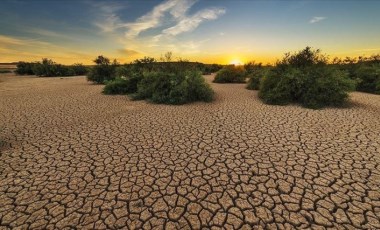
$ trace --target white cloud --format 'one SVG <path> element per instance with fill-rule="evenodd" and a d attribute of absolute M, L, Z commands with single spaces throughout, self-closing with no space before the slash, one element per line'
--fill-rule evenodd
<path fill-rule="evenodd" d="M 198 12 L 191 16 L 185 17 L 184 17 L 174 26 L 163 30 L 163 34 L 175 36 L 181 33 L 194 30 L 196 28 L 205 20 L 214 20 L 218 18 L 218 17 L 226 12 L 225 9 L 219 8 L 216 8 L 212 9 L 205 9 Z"/>
<path fill-rule="evenodd" d="M 101 20 L 95 21 L 97 22 L 93 23 L 105 32 L 111 32 L 117 29 L 121 28 L 125 26 L 118 15 L 117 16 L 117 12 L 125 8 L 126 6 L 118 3 L 106 2 L 108 3 L 96 2 L 91 2 L 92 5 L 93 3 L 93 7 L 99 10 L 101 16 Z"/>
<path fill-rule="evenodd" d="M 162 35 L 168 35 L 174 36 L 184 32 L 193 30 L 199 26 L 203 21 L 216 19 L 221 15 L 225 13 L 225 9 L 219 8 L 212 8 L 200 10 L 192 15 L 188 15 L 189 9 L 199 0 L 166 0 L 166 1 L 156 6 L 148 13 L 138 18 L 133 22 L 123 22 L 119 16 L 118 11 L 126 7 L 116 4 L 111 4 L 95 3 L 94 6 L 101 10 L 102 20 L 95 22 L 95 25 L 102 29 L 105 32 L 111 32 L 121 28 L 126 28 L 127 30 L 125 34 L 127 38 L 132 39 L 138 36 L 141 32 L 162 26 L 165 17 L 169 14 L 176 24 L 174 26 L 164 29 L 161 35 L 156 35 L 155 38 L 158 42 Z"/>
<path fill-rule="evenodd" d="M 327 19 L 327 17 L 314 17 L 308 22 L 312 24 L 317 23 L 323 20 Z"/>
<path fill-rule="evenodd" d="M 134 22 L 130 23 L 126 23 L 126 28 L 127 26 L 128 30 L 125 35 L 130 38 L 132 38 L 138 36 L 142 31 L 159 26 L 161 18 L 164 16 L 165 12 L 173 8 L 179 1 L 180 0 L 169 0 L 165 2 L 160 4 L 153 8 L 153 10 L 145 15 L 139 18 Z"/>

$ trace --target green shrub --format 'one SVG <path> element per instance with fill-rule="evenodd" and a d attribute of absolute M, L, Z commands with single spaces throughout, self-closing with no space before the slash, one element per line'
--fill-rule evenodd
<path fill-rule="evenodd" d="M 166 72 L 145 72 L 143 79 L 139 83 L 137 92 L 134 96 L 135 99 L 146 99 L 155 103 L 170 104 L 183 104 L 196 101 L 203 101 L 208 102 L 213 100 L 214 93 L 210 87 L 205 81 L 200 72 L 194 71 L 189 71 L 185 72 L 172 73 Z"/>
<path fill-rule="evenodd" d="M 4 69 L 0 69 L 0 73 L 12 73 L 12 71 L 10 70 Z"/>
<path fill-rule="evenodd" d="M 42 62 L 35 63 L 32 68 L 34 74 L 38 76 L 50 77 L 51 76 L 57 76 L 62 75 L 66 71 L 62 66 L 58 65 L 52 60 L 47 58 L 43 58 L 42 61 Z"/>
<path fill-rule="evenodd" d="M 346 72 L 325 66 L 316 66 L 299 69 L 291 67 L 285 69 L 279 68 L 270 71 L 266 77 L 264 77 L 260 88 L 259 97 L 262 98 L 265 103 L 272 104 L 285 105 L 291 103 L 299 103 L 308 108 L 318 109 L 327 106 L 339 106 L 343 104 L 348 97 L 348 92 L 354 90 L 355 86 L 355 81 L 349 79 Z"/>
<path fill-rule="evenodd" d="M 269 67 L 264 67 L 263 68 L 262 63 L 256 63 L 253 61 L 254 62 L 250 62 L 244 65 L 244 68 L 246 72 L 246 77 L 248 78 L 248 82 L 246 88 L 250 90 L 259 90 L 260 86 L 261 79 L 263 78 L 267 71 Z"/>
<path fill-rule="evenodd" d="M 68 67 L 72 70 L 73 75 L 79 76 L 80 75 L 86 75 L 88 73 L 89 69 L 82 64 L 80 63 L 76 63 Z"/>
<path fill-rule="evenodd" d="M 277 63 L 276 67 L 269 71 L 267 75 L 261 80 L 259 96 L 265 103 L 272 104 L 285 105 L 291 103 L 299 103 L 306 107 L 316 109 L 328 106 L 339 106 L 343 104 L 348 97 L 348 92 L 355 89 L 355 81 L 349 78 L 347 72 L 327 65 L 327 60 L 324 55 L 321 55 L 319 50 L 313 50 L 308 47 L 305 49 L 292 55 L 286 54 L 284 59 Z"/>
<path fill-rule="evenodd" d="M 124 78 L 115 78 L 114 80 L 108 81 L 107 81 L 103 91 L 104 94 L 125 94 L 129 93 L 128 90 L 128 80 Z"/>
<path fill-rule="evenodd" d="M 108 81 L 112 80 L 116 78 L 116 68 L 118 64 L 115 59 L 112 64 L 110 60 L 110 59 L 107 58 L 103 56 L 99 56 L 93 61 L 96 65 L 91 69 L 87 75 L 88 80 L 99 84 L 103 84 L 107 81 Z"/>
<path fill-rule="evenodd" d="M 294 68 L 290 68 L 283 70 L 275 68 L 266 75 L 262 80 L 260 87 L 259 96 L 265 103 L 270 104 L 284 105 L 292 102 L 296 96 L 300 83 L 298 83 L 299 77 L 296 75 L 300 75 L 300 71 L 299 71 Z"/>
<path fill-rule="evenodd" d="M 218 64 L 203 64 L 202 68 L 201 66 L 202 74 L 207 75 L 218 72 L 220 70 L 224 67 L 223 66 Z"/>
<path fill-rule="evenodd" d="M 317 49 L 313 49 L 310 47 L 306 47 L 306 48 L 300 51 L 293 54 L 289 53 L 285 53 L 285 55 L 282 60 L 277 62 L 276 64 L 279 68 L 281 66 L 288 67 L 288 66 L 296 68 L 302 68 L 306 67 L 315 66 L 326 65 L 328 61 L 328 60 L 327 56 L 321 53 L 321 50 Z"/>
<path fill-rule="evenodd" d="M 265 76 L 262 74 L 250 74 L 246 76 L 249 78 L 246 88 L 249 90 L 258 90 L 260 89 L 260 85 L 261 79 Z"/>
<path fill-rule="evenodd" d="M 17 65 L 16 74 L 23 75 L 34 75 L 46 77 L 61 76 L 67 76 L 84 75 L 88 70 L 86 67 L 81 64 L 76 64 L 69 66 L 58 64 L 56 63 L 52 60 L 47 58 L 43 58 L 41 62 L 36 62 L 32 63 L 26 62 L 19 62 Z"/>
<path fill-rule="evenodd" d="M 17 66 L 15 73 L 19 75 L 34 75 L 33 68 L 33 67 L 35 64 L 36 63 L 22 62 L 18 62 L 16 68 Z"/>
<path fill-rule="evenodd" d="M 306 82 L 303 86 L 301 93 L 302 93 L 300 102 L 306 107 L 313 108 L 317 109 L 326 106 L 341 106 L 345 102 L 348 97 L 348 92 L 355 90 L 356 82 L 350 79 L 347 73 L 333 68 L 325 67 L 319 67 L 317 68 L 312 68 L 308 71 L 304 77 Z"/>
<path fill-rule="evenodd" d="M 246 74 L 243 67 L 229 66 L 228 66 L 218 71 L 215 77 L 213 82 L 218 83 L 245 83 Z"/>
<path fill-rule="evenodd" d="M 356 80 L 357 80 L 358 84 L 356 90 L 364 92 L 380 94 L 380 65 L 360 65 L 354 70 L 352 75 L 351 77 Z"/>

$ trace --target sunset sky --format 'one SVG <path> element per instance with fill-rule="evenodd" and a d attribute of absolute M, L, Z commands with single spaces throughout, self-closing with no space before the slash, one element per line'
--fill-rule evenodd
<path fill-rule="evenodd" d="M 50 58 L 59 63 L 69 64 L 76 63 L 90 64 L 95 57 L 101 54 L 118 60 L 123 63 L 146 56 L 158 58 L 167 51 L 173 52 L 173 56 L 208 63 L 217 63 L 246 62 L 252 60 L 271 64 L 285 52 L 299 50 L 307 46 L 318 48 L 332 57 L 368 55 L 380 53 L 380 1 L 371 0 L 365 1 L 338 1 L 310 0 L 300 1 L 208 0 L 167 0 L 163 1 L 153 0 L 97 1 L 49 0 L 1 0 L 0 5 L 0 62 L 29 61 L 37 61 L 44 57 Z"/>

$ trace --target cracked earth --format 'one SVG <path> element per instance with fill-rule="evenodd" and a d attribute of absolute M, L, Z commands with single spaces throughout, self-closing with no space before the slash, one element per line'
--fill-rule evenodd
<path fill-rule="evenodd" d="M 108 229 L 126 228 L 135 229 L 199 229 L 203 228 L 254 229 L 332 228 L 337 229 L 380 229 L 380 96 L 361 93 L 351 93 L 351 107 L 336 109 L 311 110 L 295 106 L 272 106 L 263 104 L 258 98 L 257 91 L 247 91 L 242 84 L 211 84 L 217 95 L 214 103 L 197 103 L 181 106 L 153 105 L 143 101 L 133 102 L 125 96 L 107 96 L 101 94 L 102 86 L 89 84 L 84 77 L 56 78 L 38 78 L 1 75 L 0 80 L 0 139 L 0 229 L 61 229 L 65 228 Z M 210 83 L 213 76 L 206 76 Z"/>

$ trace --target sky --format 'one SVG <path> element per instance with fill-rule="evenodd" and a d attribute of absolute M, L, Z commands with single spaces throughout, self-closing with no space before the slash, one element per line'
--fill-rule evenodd
<path fill-rule="evenodd" d="M 172 52 L 174 59 L 179 58 L 207 63 L 236 64 L 251 61 L 266 63 L 273 63 L 286 52 L 294 52 L 309 46 L 320 49 L 331 57 L 341 57 L 380 54 L 380 1 L 372 0 L 351 1 L 347 0 L 305 0 L 301 1 L 291 0 L 171 0 L 124 0 L 120 1 L 98 0 L 1 0 L 0 5 L 0 62 L 33 61 L 49 58 L 59 63 L 66 64 L 80 63 L 89 64 L 100 54 L 127 64 L 136 59 L 148 56 L 158 59 L 167 52 Z"/>

